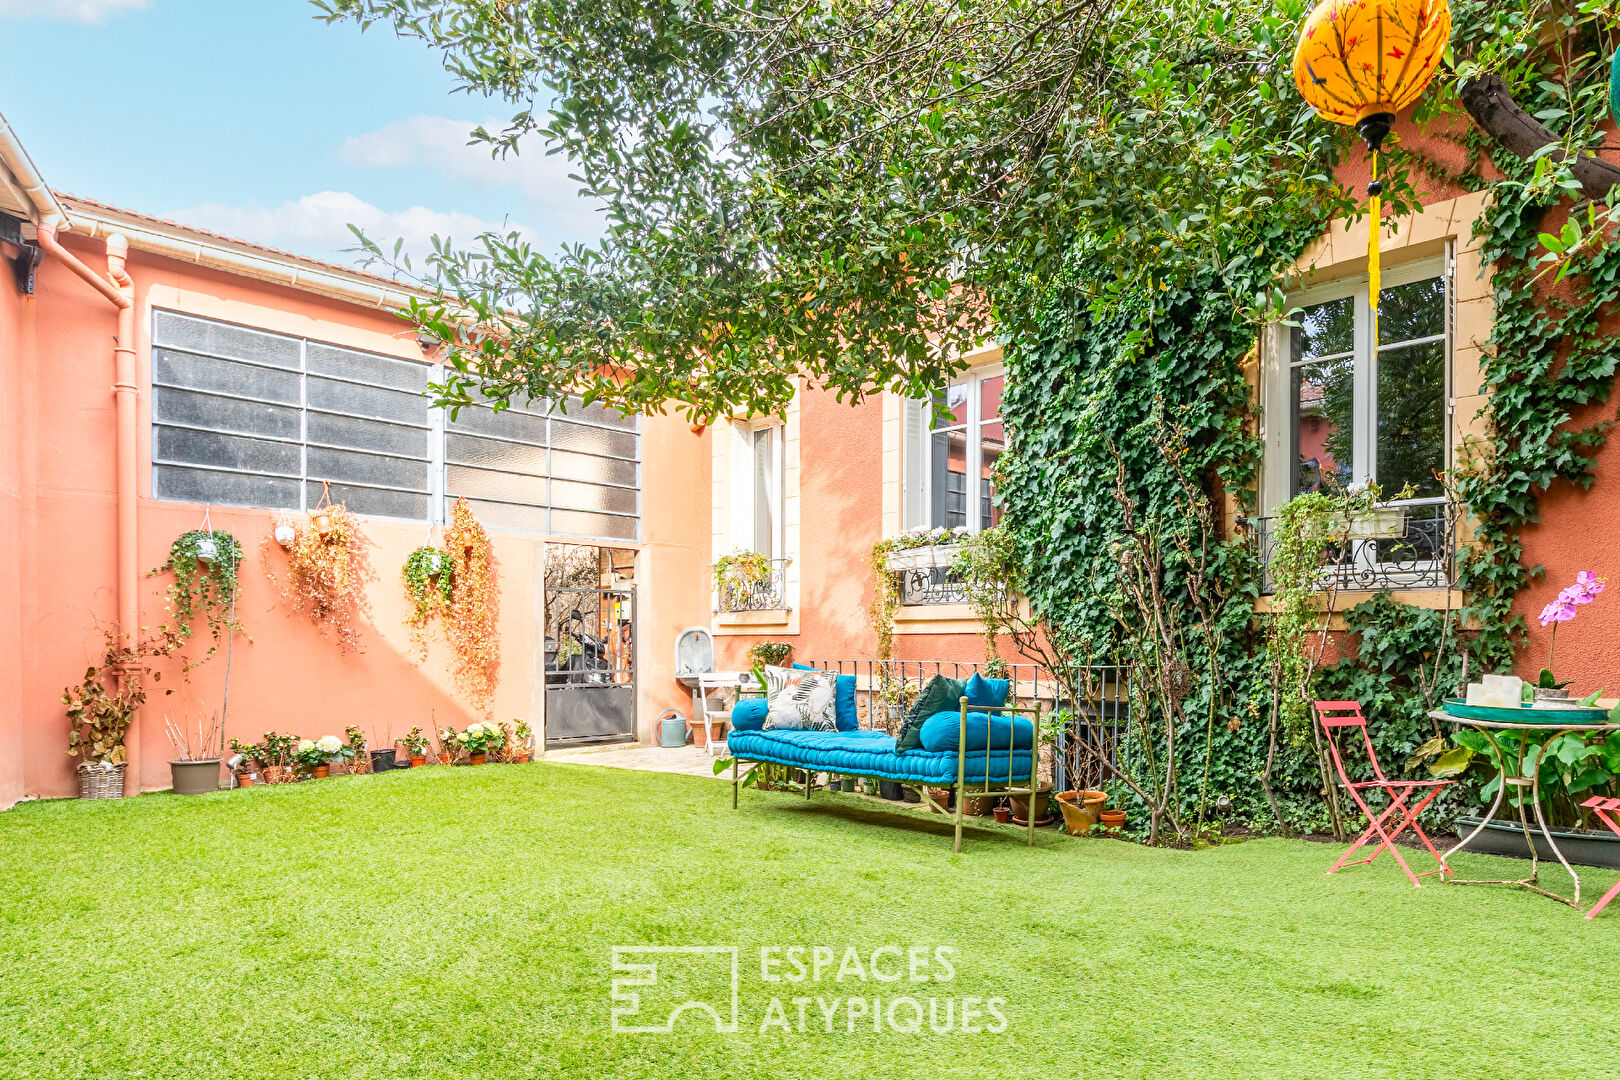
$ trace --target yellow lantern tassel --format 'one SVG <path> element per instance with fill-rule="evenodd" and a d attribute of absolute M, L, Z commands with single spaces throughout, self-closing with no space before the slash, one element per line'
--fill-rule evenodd
<path fill-rule="evenodd" d="M 1372 355 L 1376 355 L 1379 339 L 1380 256 L 1381 210 L 1381 184 L 1378 179 L 1378 151 L 1372 153 L 1372 182 L 1368 185 L 1370 214 L 1368 248 L 1369 270 L 1369 295 L 1371 314 Z"/>

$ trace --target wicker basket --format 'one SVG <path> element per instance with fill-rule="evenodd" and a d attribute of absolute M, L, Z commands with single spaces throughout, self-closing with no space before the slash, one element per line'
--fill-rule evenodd
<path fill-rule="evenodd" d="M 124 780 L 127 763 L 119 762 L 109 767 L 85 763 L 78 766 L 80 799 L 101 799 L 122 798 L 124 794 Z"/>

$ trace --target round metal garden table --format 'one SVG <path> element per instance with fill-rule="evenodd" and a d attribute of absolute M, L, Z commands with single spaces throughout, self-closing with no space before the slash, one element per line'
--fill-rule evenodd
<path fill-rule="evenodd" d="M 1522 879 L 1493 880 L 1448 878 L 1452 884 L 1503 884 L 1523 887 L 1580 910 L 1580 879 L 1560 850 L 1545 820 L 1539 801 L 1539 765 L 1530 777 L 1524 776 L 1525 739 L 1518 740 L 1513 777 L 1507 774 L 1507 760 L 1494 732 L 1517 731 L 1550 733 L 1543 746 L 1566 734 L 1577 732 L 1610 732 L 1620 730 L 1620 723 L 1558 723 L 1550 724 L 1502 722 L 1458 717 L 1439 709 L 1429 713 L 1432 718 L 1479 731 L 1491 743 L 1499 763 L 1498 790 L 1490 808 L 1472 831 L 1441 856 L 1442 863 L 1463 848 L 1493 820 L 1508 787 L 1529 788 L 1529 802 L 1533 808 L 1537 827 L 1547 844 L 1574 882 L 1574 897 L 1566 897 L 1539 886 L 1539 860 L 1535 841 L 1530 831 L 1523 798 L 1517 800 L 1518 819 L 1531 856 L 1531 875 Z"/>

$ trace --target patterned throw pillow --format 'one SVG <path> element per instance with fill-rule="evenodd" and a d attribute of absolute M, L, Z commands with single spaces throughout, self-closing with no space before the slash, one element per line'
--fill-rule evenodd
<path fill-rule="evenodd" d="M 834 696 L 835 680 L 821 671 L 788 671 L 781 690 L 769 698 L 769 711 L 763 730 L 779 730 L 788 729 L 832 731 L 836 729 Z"/>

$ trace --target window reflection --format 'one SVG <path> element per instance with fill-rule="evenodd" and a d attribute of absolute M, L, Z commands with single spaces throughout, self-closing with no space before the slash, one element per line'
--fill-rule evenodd
<path fill-rule="evenodd" d="M 1380 350 L 1377 382 L 1378 422 L 1376 436 L 1376 474 L 1386 498 L 1395 498 L 1408 483 L 1413 487 L 1415 497 L 1439 497 L 1445 493 L 1435 474 L 1445 468 L 1445 348 L 1442 340 Z"/>

